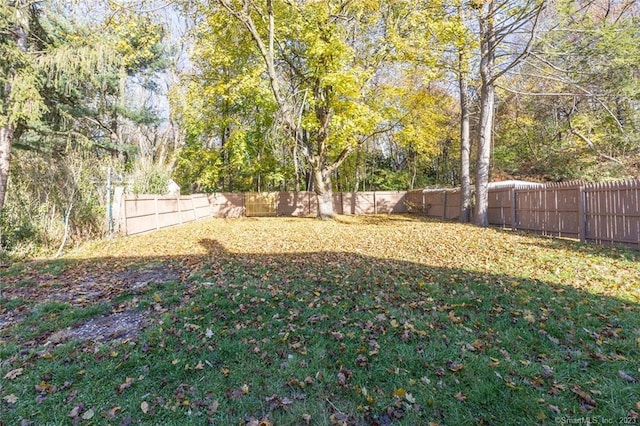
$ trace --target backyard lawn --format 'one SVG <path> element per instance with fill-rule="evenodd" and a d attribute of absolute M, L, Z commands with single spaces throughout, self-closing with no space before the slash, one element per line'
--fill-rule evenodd
<path fill-rule="evenodd" d="M 0 270 L 0 425 L 80 424 L 353 425 L 570 424 L 640 424 L 640 251 L 596 246 L 407 216 L 342 216 L 333 221 L 287 218 L 212 219 L 144 235 L 97 242 L 61 259 L 12 264 Z"/>

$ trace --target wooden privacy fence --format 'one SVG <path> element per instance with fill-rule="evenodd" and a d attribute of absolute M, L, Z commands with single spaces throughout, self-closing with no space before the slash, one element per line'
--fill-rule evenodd
<path fill-rule="evenodd" d="M 186 196 L 165 196 L 151 195 L 125 196 L 123 201 L 124 213 L 124 234 L 131 235 L 161 229 L 211 216 L 211 207 L 207 194 L 195 194 Z"/>
<path fill-rule="evenodd" d="M 597 184 L 589 184 L 582 182 L 574 182 L 533 186 L 521 186 L 515 185 L 489 189 L 488 217 L 491 225 L 504 227 L 546 235 L 579 239 L 583 241 L 604 244 L 619 244 L 634 248 L 640 248 L 640 180 Z M 458 219 L 460 204 L 460 190 L 419 190 L 408 192 L 406 196 L 409 211 L 444 219 Z"/>
<path fill-rule="evenodd" d="M 251 217 L 286 216 L 315 216 L 317 212 L 317 200 L 314 192 L 277 192 L 275 193 L 232 193 L 196 194 L 188 196 L 179 196 L 130 195 L 124 197 L 124 231 L 126 235 L 133 235 L 176 225 L 207 217 L 229 218 L 246 216 Z M 402 213 L 408 211 L 405 201 L 406 191 L 389 191 L 387 192 L 338 193 L 333 194 L 334 211 L 338 214 L 357 214 Z"/>
<path fill-rule="evenodd" d="M 600 184 L 588 184 L 577 182 L 531 186 L 516 186 L 496 187 L 489 189 L 488 217 L 491 225 L 504 227 L 546 235 L 572 238 L 603 244 L 620 244 L 640 249 L 640 180 Z M 124 232 L 129 235 L 160 229 L 206 217 L 279 216 L 315 216 L 317 212 L 316 194 L 309 192 L 278 192 L 274 193 L 232 193 L 196 194 L 188 196 L 163 196 L 145 195 L 124 197 Z M 446 220 L 458 220 L 462 193 L 457 189 L 429 190 L 344 193 L 333 193 L 334 211 L 339 214 L 417 213 Z"/>

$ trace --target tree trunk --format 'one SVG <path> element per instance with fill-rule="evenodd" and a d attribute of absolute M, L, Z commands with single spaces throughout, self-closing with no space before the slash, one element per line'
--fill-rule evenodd
<path fill-rule="evenodd" d="M 460 171 L 461 187 L 461 197 L 460 222 L 467 223 L 470 221 L 471 209 L 471 198 L 472 194 L 470 172 L 470 118 L 467 76 L 463 67 L 464 60 L 462 52 L 460 55 L 459 87 L 460 95 L 460 107 L 461 111 L 460 122 L 460 127 L 461 165 Z"/>
<path fill-rule="evenodd" d="M 15 123 L 8 122 L 4 126 L 0 128 L 0 211 L 4 208 L 11 158 L 11 148 L 15 135 Z M 16 8 L 16 14 L 17 20 L 13 26 L 13 39 L 17 48 L 21 53 L 25 54 L 28 48 L 29 12 L 25 0 L 15 0 L 7 3 L 7 6 Z M 6 112 L 10 109 L 9 100 L 11 97 L 12 85 L 12 81 L 16 74 L 16 69 L 10 66 L 6 76 L 0 76 L 5 81 L 3 93 L 4 97 L 3 101 L 2 110 Z"/>
<path fill-rule="evenodd" d="M 315 165 L 314 165 L 313 169 L 314 187 L 317 199 L 318 207 L 317 215 L 318 219 L 327 220 L 335 218 L 335 212 L 333 206 L 333 196 L 331 184 L 330 172 L 325 168 L 321 168 Z"/>
<path fill-rule="evenodd" d="M 357 193 L 359 189 L 360 185 L 360 179 L 361 175 L 360 173 L 361 151 L 362 149 L 359 147 L 356 153 L 355 166 L 355 173 L 354 178 L 353 193 Z"/>
<path fill-rule="evenodd" d="M 480 67 L 481 83 L 480 116 L 476 173 L 476 199 L 475 224 L 479 226 L 488 226 L 488 191 L 491 145 L 492 135 L 492 128 L 494 117 L 495 88 L 494 83 L 495 55 L 495 30 L 493 21 L 494 17 L 494 2 L 491 0 L 488 4 L 487 14 L 480 19 L 481 44 L 481 56 Z"/>
<path fill-rule="evenodd" d="M 6 196 L 6 192 L 8 180 L 11 157 L 11 146 L 13 141 L 14 131 L 13 127 L 10 125 L 6 125 L 0 128 L 0 212 L 3 209 Z"/>

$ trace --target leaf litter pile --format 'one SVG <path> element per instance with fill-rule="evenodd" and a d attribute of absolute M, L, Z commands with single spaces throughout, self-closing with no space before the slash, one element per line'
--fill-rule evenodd
<path fill-rule="evenodd" d="M 545 424 L 588 418 L 614 423 L 622 419 L 640 423 L 640 257 L 637 251 L 602 247 L 405 216 L 343 216 L 334 221 L 284 218 L 207 220 L 145 235 L 98 242 L 60 260 L 14 264 L 0 270 L 0 424 L 85 424 L 354 425 Z"/>

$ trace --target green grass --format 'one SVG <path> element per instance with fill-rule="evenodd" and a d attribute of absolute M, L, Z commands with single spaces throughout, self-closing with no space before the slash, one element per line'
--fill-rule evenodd
<path fill-rule="evenodd" d="M 118 424 L 129 421 L 146 424 L 246 424 L 252 419 L 267 419 L 275 425 L 385 424 L 552 424 L 589 418 L 613 424 L 639 410 L 640 388 L 618 372 L 640 378 L 639 265 L 637 252 L 409 218 L 374 217 L 365 219 L 345 218 L 330 223 L 287 219 L 211 221 L 104 244 L 108 256 L 95 249 L 55 265 L 57 283 L 88 269 L 86 265 L 102 265 L 106 284 L 109 272 L 130 264 L 182 268 L 184 279 L 152 283 L 134 293 L 125 282 L 115 284 L 112 297 L 90 306 L 76 306 L 70 303 L 31 301 L 29 313 L 2 340 L 0 370 L 2 376 L 21 368 L 21 374 L 3 381 L 0 396 L 0 420 L 17 425 L 23 418 L 41 424 Z M 46 336 L 53 330 L 71 326 L 125 305 L 147 314 L 151 323 L 137 339 L 102 343 L 71 341 L 47 345 Z M 22 278 L 16 275 L 16 291 L 33 291 L 33 286 L 19 287 Z"/>

